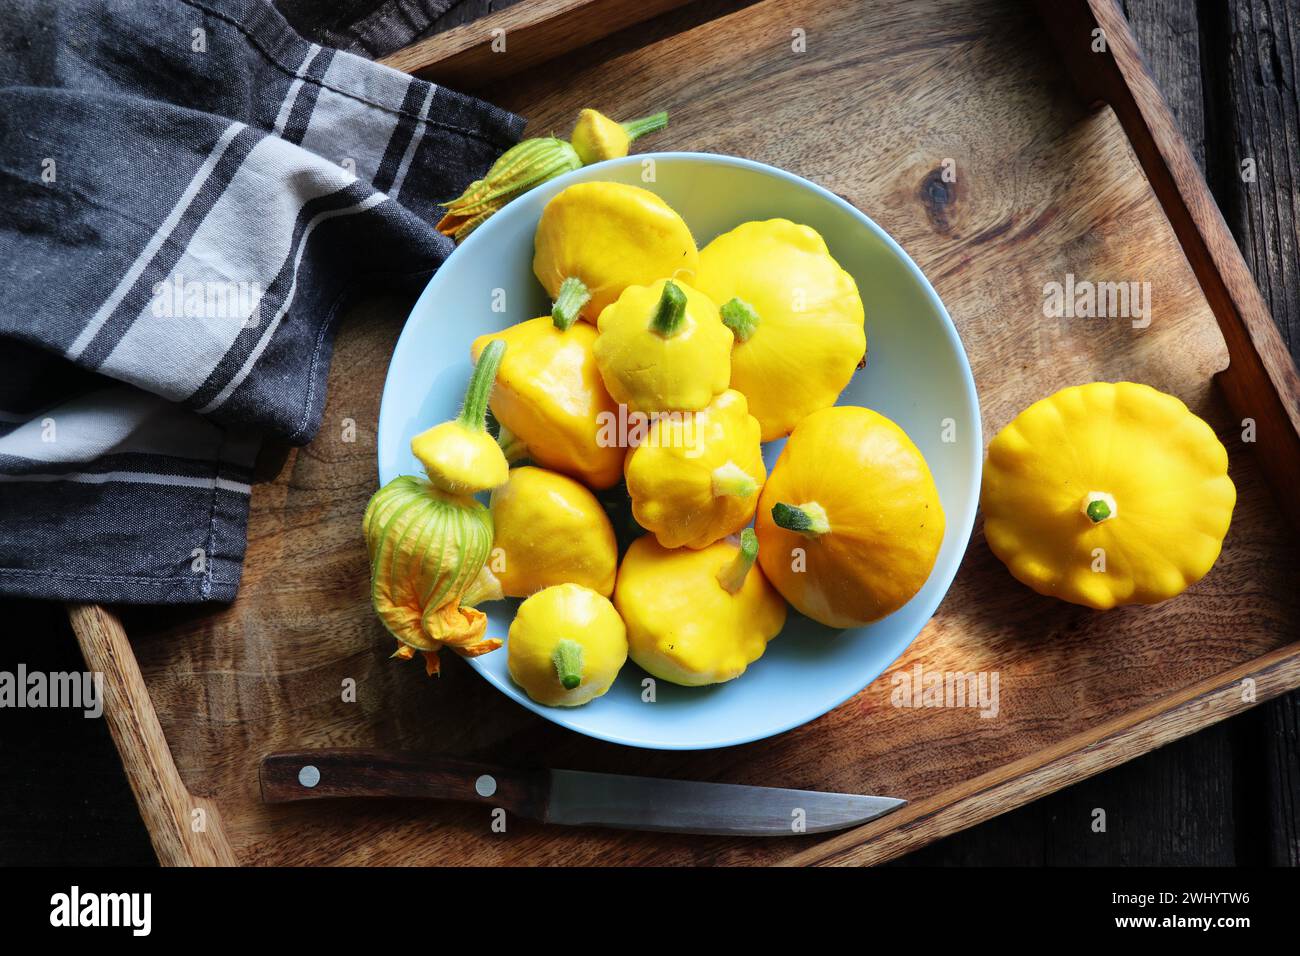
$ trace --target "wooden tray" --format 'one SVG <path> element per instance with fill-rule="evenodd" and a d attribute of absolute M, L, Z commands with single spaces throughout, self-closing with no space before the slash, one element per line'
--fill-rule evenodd
<path fill-rule="evenodd" d="M 231 608 L 123 612 L 130 642 L 114 613 L 94 606 L 71 609 L 89 666 L 106 674 L 108 719 L 163 863 L 657 864 L 866 863 L 885 860 L 1065 786 L 1300 685 L 1300 561 L 1292 537 L 1300 520 L 1300 383 L 1275 327 L 1113 0 L 1043 4 L 1046 22 L 1015 0 L 916 0 L 831 4 L 808 0 L 701 3 L 541 0 L 442 35 L 391 58 L 399 67 L 455 81 L 531 118 L 529 133 L 566 132 L 579 106 L 594 105 L 622 118 L 669 108 L 673 126 L 654 147 L 738 154 L 789 169 L 831 188 L 882 223 L 929 275 L 961 331 L 982 397 L 986 436 L 1031 402 L 1069 383 L 1136 378 L 1173 393 L 1213 424 L 1228 449 L 1240 499 L 1220 561 L 1204 581 L 1166 605 L 1099 614 L 1037 596 L 1015 582 L 989 551 L 978 522 L 962 570 L 936 616 L 890 672 L 826 717 L 766 742 L 704 753 L 643 752 L 589 740 L 550 724 L 511 702 L 449 654 L 440 681 L 386 660 L 390 642 L 370 615 L 360 517 L 375 480 L 374 431 L 382 378 L 409 302 L 378 300 L 353 313 L 340 332 L 320 437 L 253 494 L 247 566 L 239 599 Z M 896 795 L 912 803 L 875 823 L 828 838 L 737 839 L 549 828 L 517 820 L 495 835 L 482 808 L 417 803 L 262 806 L 256 764 L 266 751 L 317 746 L 394 746 L 525 764 Z M 1043 285 L 1077 279 L 1151 282 L 1154 321 L 1144 330 L 1125 320 L 1044 319 Z M 891 706 L 892 674 L 921 666 L 927 671 L 997 671 L 1001 710 L 990 720 L 967 708 L 907 709 Z M 492 28 L 505 27 L 508 53 L 491 54 Z M 341 440 L 345 418 L 359 423 L 355 443 Z M 1243 419 L 1254 420 L 1257 442 L 1243 443 Z M 346 680 L 356 680 L 356 702 L 342 700 Z M 1092 52 L 1100 28 L 1107 49 Z"/>

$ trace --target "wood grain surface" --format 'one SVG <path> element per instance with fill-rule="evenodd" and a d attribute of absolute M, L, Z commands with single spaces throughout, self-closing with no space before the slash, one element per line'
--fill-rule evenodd
<path fill-rule="evenodd" d="M 1300 528 L 1300 497 L 1292 493 L 1300 484 L 1300 376 L 1275 323 L 1170 111 L 1143 60 L 1120 9 L 1113 0 L 1090 0 L 1085 4 L 1056 5 L 1047 0 L 1039 0 L 1051 33 L 1082 96 L 1111 105 L 1118 115 L 1222 329 L 1229 354 L 1229 365 L 1217 374 L 1218 383 L 1237 418 L 1255 425 L 1258 460 L 1293 527 Z M 1100 57 L 1097 46 L 1104 42 L 1110 55 Z"/>
<path fill-rule="evenodd" d="M 460 89 L 480 84 L 485 78 L 509 75 L 570 53 L 622 29 L 632 27 L 666 11 L 682 6 L 688 0 L 600 0 L 599 10 L 591 10 L 591 0 L 536 0 L 526 6 L 516 5 L 425 39 L 379 60 L 391 67 Z"/>
<path fill-rule="evenodd" d="M 1089 864 L 1300 865 L 1300 691 L 1294 691 L 1240 715 L 898 860 L 900 866 L 967 864 L 1068 865 Z M 1264 4 L 1251 0 L 1194 4 L 1181 0 L 1125 0 L 1124 10 L 1138 44 L 1272 309 L 1273 319 L 1283 333 L 1300 326 L 1300 276 L 1251 249 L 1300 245 L 1294 222 L 1283 217 L 1298 201 L 1295 182 L 1284 176 L 1248 182 L 1241 170 L 1244 115 L 1251 113 L 1255 154 L 1284 160 L 1296 132 L 1297 92 L 1294 51 L 1300 48 L 1300 3 L 1294 0 Z M 1259 234 L 1250 220 L 1235 213 L 1245 204 L 1264 211 L 1280 210 L 1284 215 L 1260 218 Z M 1105 833 L 1094 832 L 1089 824 L 1096 809 L 1105 809 L 1110 825 Z M 1300 338 L 1288 338 L 1292 357 L 1300 359 Z M 1282 57 L 1274 64 L 1271 51 L 1277 47 Z"/>
<path fill-rule="evenodd" d="M 885 859 L 1238 711 L 1296 682 L 1287 645 L 1298 637 L 1295 541 L 1211 378 L 1227 364 L 1226 343 L 1115 113 L 1087 110 L 1031 13 L 1015 0 L 827 5 L 807 0 L 740 5 L 705 1 L 595 44 L 563 71 L 534 67 L 482 92 L 530 117 L 532 131 L 564 129 L 583 104 L 628 116 L 669 108 L 674 126 L 657 146 L 734 153 L 788 168 L 844 195 L 893 234 L 931 278 L 959 327 L 979 385 L 988 436 L 1029 402 L 1068 383 L 1133 377 L 1178 395 L 1214 426 L 1229 450 L 1240 502 L 1220 562 L 1206 579 L 1174 602 L 1099 615 L 1039 597 L 1015 583 L 988 550 L 978 524 L 959 578 L 933 620 L 892 671 L 823 719 L 772 740 L 713 753 L 646 753 L 588 740 L 548 724 L 504 698 L 456 659 L 437 682 L 387 659 L 388 643 L 367 608 L 360 515 L 375 484 L 373 440 L 380 385 L 407 303 L 379 298 L 353 313 L 340 334 L 320 436 L 254 493 L 247 567 L 239 600 L 229 610 L 139 614 L 126 620 L 143 676 L 187 791 L 218 805 L 235 857 L 253 863 L 621 863 L 855 862 Z M 898 795 L 925 809 L 910 823 L 827 838 L 766 841 L 551 829 L 513 818 L 506 833 L 492 833 L 486 809 L 397 802 L 380 807 L 264 806 L 258 798 L 257 763 L 269 751 L 330 746 L 385 747 L 452 754 L 500 762 Z M 1137 330 L 1127 320 L 1045 319 L 1043 285 L 1078 279 L 1151 282 L 1152 324 Z M 890 676 L 920 664 L 927 671 L 997 671 L 1002 701 L 996 718 L 965 709 L 893 707 Z M 804 31 L 807 52 L 791 51 L 793 31 Z M 347 418 L 359 424 L 356 441 L 345 441 Z"/>
<path fill-rule="evenodd" d="M 1207 78 L 1207 120 L 1212 127 L 1205 158 L 1208 178 L 1220 199 L 1220 205 L 1294 361 L 1300 362 L 1300 42 L 1300 5 L 1293 0 L 1238 0 L 1231 4 L 1205 4 L 1203 73 Z M 1262 770 L 1262 810 L 1257 826 L 1266 839 L 1261 862 L 1300 867 L 1300 692 L 1295 692 L 1261 709 L 1246 745 L 1256 753 Z"/>

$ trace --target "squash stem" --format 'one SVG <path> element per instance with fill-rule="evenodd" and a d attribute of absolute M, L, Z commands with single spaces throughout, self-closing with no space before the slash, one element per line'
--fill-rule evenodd
<path fill-rule="evenodd" d="M 568 638 L 563 638 L 558 642 L 552 658 L 559 679 L 563 687 L 568 690 L 575 689 L 581 683 L 583 666 L 583 649 L 582 645 Z"/>
<path fill-rule="evenodd" d="M 720 310 L 722 322 L 732 331 L 736 342 L 746 342 L 755 332 L 759 323 L 759 317 L 752 305 L 736 296 L 723 305 Z"/>
<path fill-rule="evenodd" d="M 757 483 L 754 478 L 733 462 L 728 462 L 714 469 L 712 473 L 712 492 L 715 497 L 730 496 L 744 498 L 751 496 L 757 489 Z"/>
<path fill-rule="evenodd" d="M 484 431 L 486 426 L 486 414 L 489 398 L 505 348 L 505 341 L 497 340 L 488 344 L 480 355 L 473 372 L 458 421 L 461 426 L 474 431 Z"/>
<path fill-rule="evenodd" d="M 1117 512 L 1117 505 L 1113 496 L 1106 492 L 1090 492 L 1085 496 L 1081 505 L 1081 511 L 1094 524 L 1098 524 L 1115 516 Z"/>
<path fill-rule="evenodd" d="M 685 317 L 686 297 L 678 285 L 671 280 L 666 280 L 649 329 L 666 338 L 674 336 L 680 331 Z"/>
<path fill-rule="evenodd" d="M 566 331 L 572 326 L 591 297 L 589 290 L 581 280 L 575 277 L 567 277 L 562 282 L 553 306 L 551 315 L 555 327 L 561 331 Z"/>
<path fill-rule="evenodd" d="M 778 503 L 772 508 L 772 516 L 775 523 L 783 529 L 799 533 L 811 538 L 817 538 L 829 532 L 830 526 L 824 508 L 816 502 L 807 502 L 798 506 Z"/>
<path fill-rule="evenodd" d="M 753 528 L 746 528 L 741 531 L 739 549 L 734 559 L 718 572 L 717 578 L 719 583 L 728 593 L 735 594 L 739 592 L 756 559 L 758 552 L 758 541 Z"/>
<path fill-rule="evenodd" d="M 500 424 L 497 441 L 507 461 L 512 464 L 523 459 L 528 456 L 528 448 L 525 442 L 503 424 Z"/>
<path fill-rule="evenodd" d="M 642 118 L 625 122 L 621 124 L 631 141 L 635 141 L 640 136 L 666 128 L 668 124 L 668 113 L 664 111 Z"/>

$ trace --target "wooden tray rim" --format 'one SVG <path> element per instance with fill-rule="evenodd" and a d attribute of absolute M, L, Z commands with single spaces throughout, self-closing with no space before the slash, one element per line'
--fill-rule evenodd
<path fill-rule="evenodd" d="M 1082 96 L 1113 107 L 1188 259 L 1225 336 L 1231 365 L 1216 378 L 1233 408 L 1271 395 L 1259 432 L 1281 442 L 1280 451 L 1259 461 L 1292 525 L 1300 529 L 1300 500 L 1284 493 L 1300 484 L 1300 377 L 1243 258 L 1170 111 L 1147 68 L 1116 0 L 1036 0 Z M 880 820 L 826 839 L 783 861 L 781 865 L 870 864 L 883 862 L 1030 802 L 1300 687 L 1300 643 L 1294 642 L 914 803 Z M 105 716 L 161 865 L 239 865 L 216 804 L 191 795 L 179 774 L 123 624 L 111 609 L 96 605 L 68 605 L 68 613 L 88 667 L 105 675 Z M 532 0 L 412 45 L 379 61 L 448 85 L 498 79 L 576 49 L 684 4 L 687 0 Z M 523 56 L 492 56 L 492 42 L 504 34 Z M 1105 35 L 1108 51 L 1084 59 L 1097 29 Z"/>

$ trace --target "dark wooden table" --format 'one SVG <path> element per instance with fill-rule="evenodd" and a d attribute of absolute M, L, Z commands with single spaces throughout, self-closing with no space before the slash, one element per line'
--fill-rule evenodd
<path fill-rule="evenodd" d="M 1010 864 L 1101 865 L 1152 864 L 1300 864 L 1300 691 L 914 854 L 894 865 Z M 1124 5 L 1135 32 L 1294 356 L 1300 361 L 1300 17 L 1300 0 L 1128 0 Z M 0 864 L 151 864 L 155 860 L 105 723 L 65 710 L 4 710 L 0 712 Z M 14 671 L 21 661 L 31 670 L 79 671 L 84 665 L 61 606 L 0 601 L 0 671 Z M 442 28 L 464 23 L 510 2 L 461 0 L 439 21 Z M 1106 833 L 1091 829 L 1096 807 L 1106 810 Z"/>

